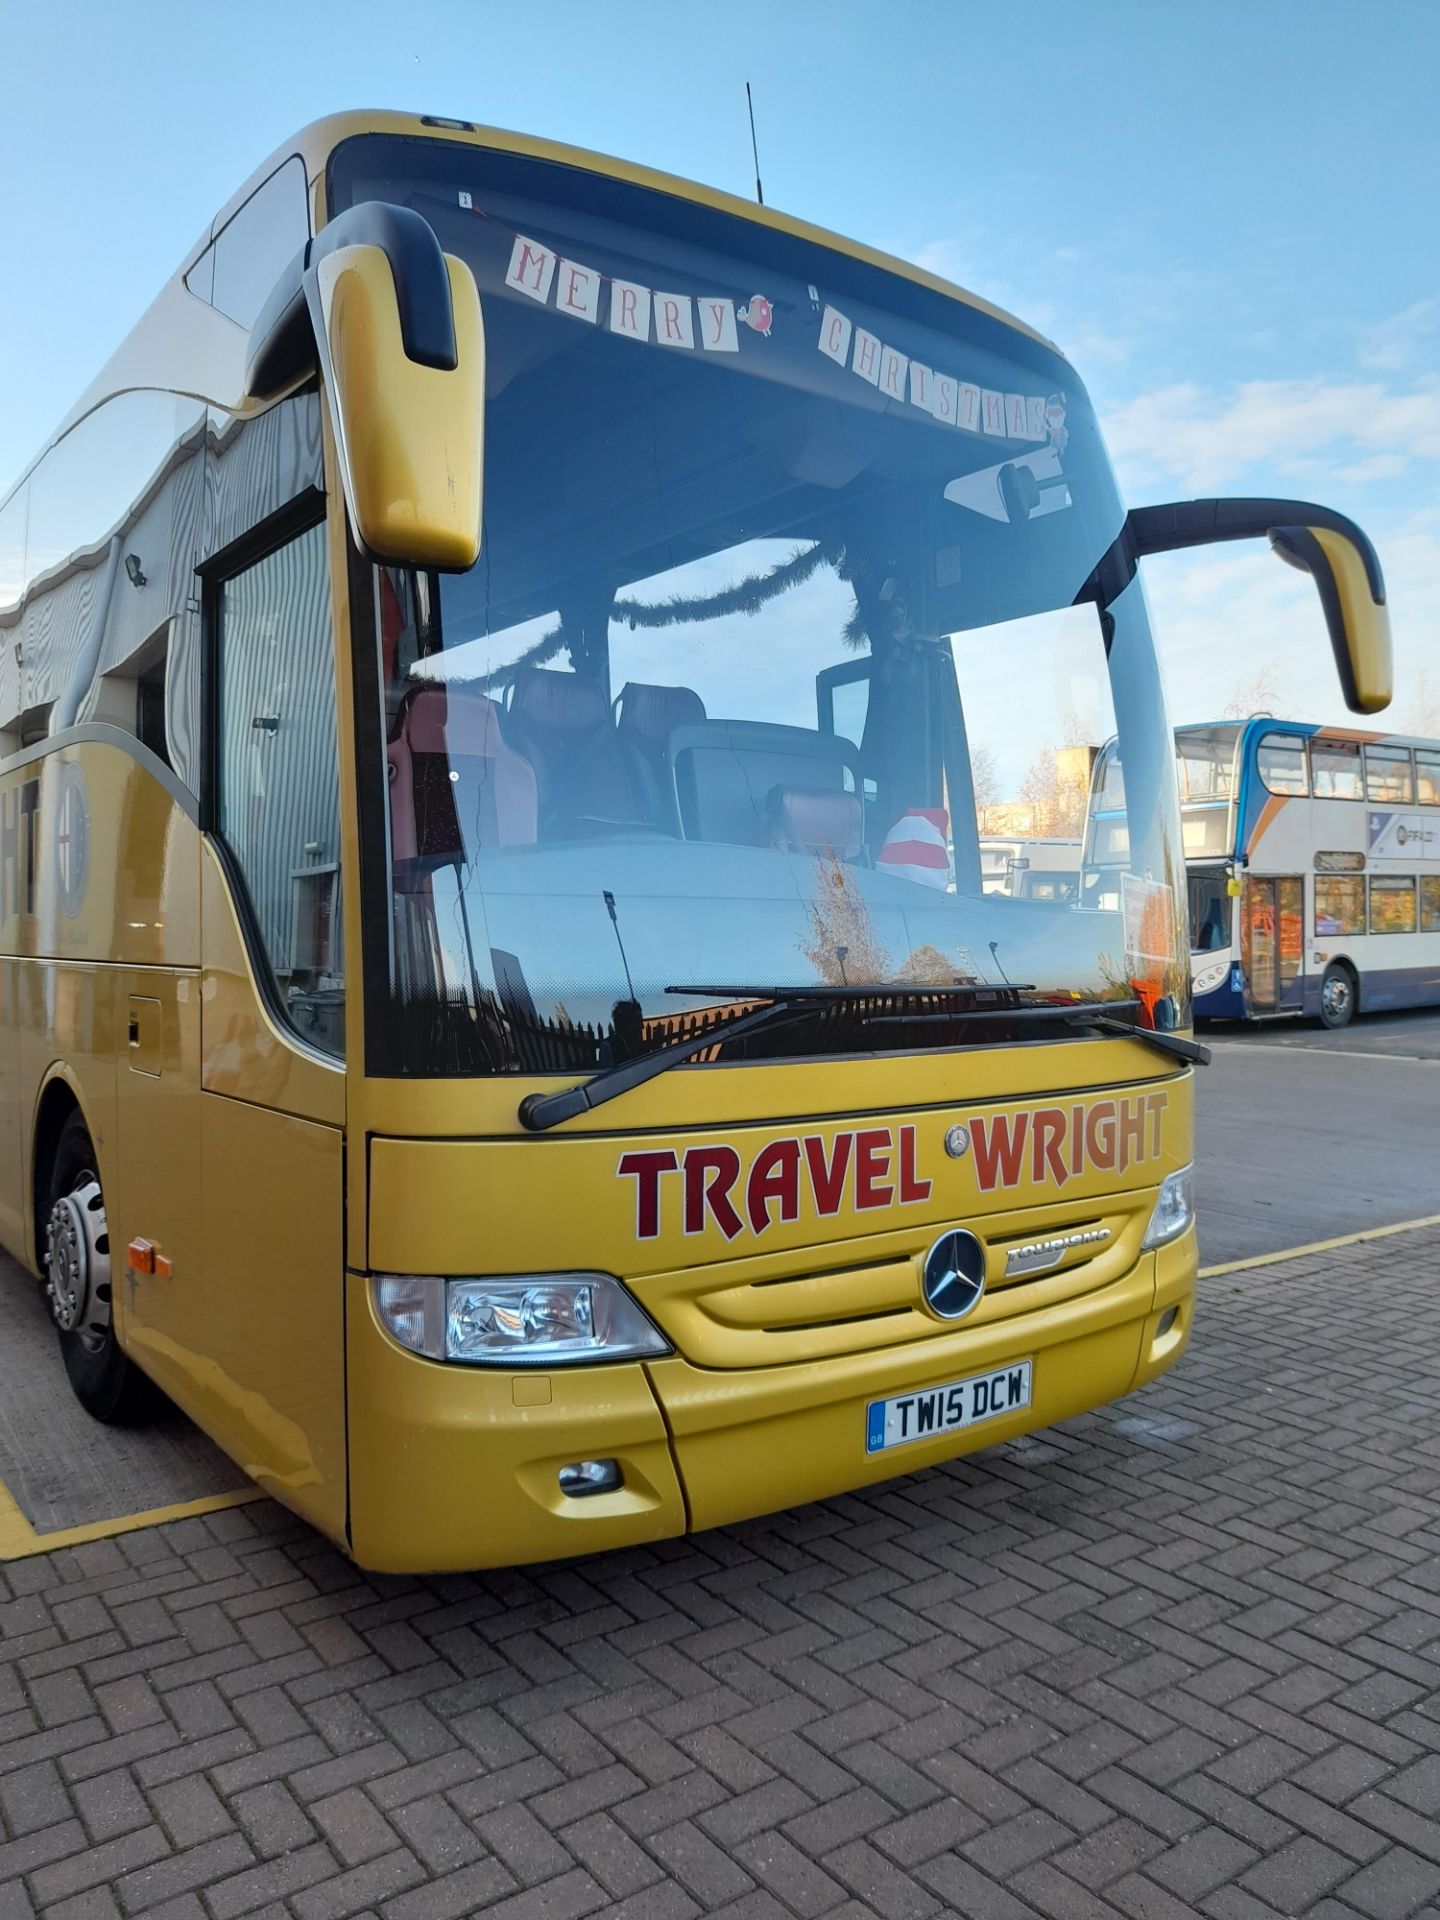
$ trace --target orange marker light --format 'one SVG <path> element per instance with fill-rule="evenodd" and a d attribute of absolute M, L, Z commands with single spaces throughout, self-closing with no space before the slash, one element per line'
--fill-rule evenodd
<path fill-rule="evenodd" d="M 156 1267 L 154 1244 L 144 1238 L 131 1241 L 128 1252 L 128 1263 L 131 1270 L 142 1273 L 153 1273 Z"/>
<path fill-rule="evenodd" d="M 170 1278 L 172 1274 L 172 1263 L 170 1257 L 162 1253 L 157 1252 L 154 1257 L 154 1272 L 157 1277 Z"/>

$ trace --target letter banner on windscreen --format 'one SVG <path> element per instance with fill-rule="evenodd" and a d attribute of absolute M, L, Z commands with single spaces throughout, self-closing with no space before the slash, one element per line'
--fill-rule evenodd
<path fill-rule="evenodd" d="M 606 274 L 582 262 L 561 256 L 538 240 L 516 233 L 505 278 L 506 287 L 579 322 L 602 325 L 612 334 L 685 352 L 738 353 L 741 324 L 763 339 L 771 336 L 776 314 L 771 300 L 758 292 L 741 301 L 709 292 L 657 289 Z M 919 364 L 830 304 L 821 313 L 817 348 L 826 358 L 871 386 L 887 402 L 919 411 L 943 426 L 1011 442 L 1046 444 L 1063 453 L 1065 442 L 1065 395 L 1022 394 L 985 389 L 942 369 Z"/>

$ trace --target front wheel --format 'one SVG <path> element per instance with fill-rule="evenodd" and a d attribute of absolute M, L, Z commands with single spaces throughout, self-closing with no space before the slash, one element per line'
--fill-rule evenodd
<path fill-rule="evenodd" d="M 1354 1016 L 1357 1001 L 1356 982 L 1348 967 L 1335 962 L 1327 967 L 1321 981 L 1319 1001 L 1319 1016 L 1321 1024 L 1327 1029 L 1337 1030 L 1348 1026 Z"/>
<path fill-rule="evenodd" d="M 155 1392 L 121 1350 L 113 1328 L 111 1267 L 108 1225 L 93 1146 L 81 1114 L 72 1111 L 61 1130 L 50 1171 L 44 1229 L 45 1295 L 57 1327 L 62 1358 L 75 1396 L 93 1417 L 107 1424 L 133 1424 L 149 1413 Z"/>

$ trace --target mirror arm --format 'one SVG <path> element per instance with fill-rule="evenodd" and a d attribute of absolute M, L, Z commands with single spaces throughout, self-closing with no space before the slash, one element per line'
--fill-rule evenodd
<path fill-rule="evenodd" d="M 1343 536 L 1355 546 L 1363 562 L 1373 601 L 1378 607 L 1386 604 L 1385 587 L 1380 562 L 1370 539 L 1356 523 L 1331 509 L 1316 504 L 1284 499 L 1258 498 L 1198 499 L 1131 509 L 1126 520 L 1126 539 L 1136 559 L 1153 554 L 1250 538 L 1270 538 L 1282 557 L 1297 561 L 1282 550 L 1278 535 L 1305 528 L 1325 528 Z"/>
<path fill-rule="evenodd" d="M 245 373 L 245 396 L 265 400 L 316 369 L 316 344 L 307 298 L 306 277 L 321 259 L 345 247 L 374 244 L 386 254 L 394 281 L 405 355 L 414 363 L 450 372 L 457 366 L 456 336 L 448 273 L 440 243 L 428 222 L 411 208 L 370 200 L 342 212 L 306 244 L 283 271 L 254 324 Z"/>

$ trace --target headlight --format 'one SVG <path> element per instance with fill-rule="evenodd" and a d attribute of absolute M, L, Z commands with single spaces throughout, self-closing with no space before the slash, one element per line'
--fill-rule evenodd
<path fill-rule="evenodd" d="M 601 1273 L 571 1273 L 492 1278 L 445 1279 L 437 1276 L 374 1276 L 374 1297 L 381 1322 L 401 1345 L 433 1359 L 506 1366 L 553 1365 L 657 1356 L 670 1352 L 669 1344 L 619 1281 Z"/>
<path fill-rule="evenodd" d="M 1188 1166 L 1166 1177 L 1161 1186 L 1142 1243 L 1142 1250 L 1152 1250 L 1175 1240 L 1192 1225 L 1194 1218 L 1193 1189 L 1193 1168 Z"/>

